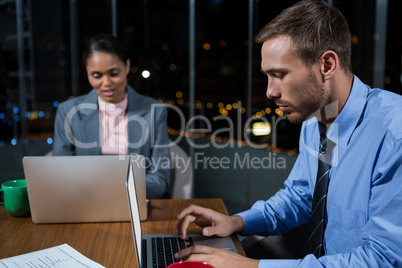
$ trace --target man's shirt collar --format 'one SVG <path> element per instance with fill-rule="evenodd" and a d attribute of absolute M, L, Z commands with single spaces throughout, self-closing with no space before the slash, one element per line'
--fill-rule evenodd
<path fill-rule="evenodd" d="M 348 145 L 353 132 L 357 125 L 363 112 L 367 96 L 369 91 L 369 87 L 365 84 L 356 76 L 354 77 L 352 88 L 349 96 L 343 108 L 340 113 L 335 120 L 328 129 L 327 136 L 330 139 L 340 146 L 344 148 Z"/>

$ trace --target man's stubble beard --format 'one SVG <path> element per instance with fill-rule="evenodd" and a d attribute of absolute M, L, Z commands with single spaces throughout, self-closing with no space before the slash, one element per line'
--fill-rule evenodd
<path fill-rule="evenodd" d="M 289 114 L 286 114 L 287 119 L 292 123 L 296 124 L 300 124 L 304 121 L 317 114 L 318 110 L 324 107 L 329 101 L 329 96 L 324 89 L 319 83 L 316 79 L 312 71 L 309 71 L 308 79 L 301 90 L 304 94 L 303 98 L 299 98 L 301 104 L 295 111 Z"/>

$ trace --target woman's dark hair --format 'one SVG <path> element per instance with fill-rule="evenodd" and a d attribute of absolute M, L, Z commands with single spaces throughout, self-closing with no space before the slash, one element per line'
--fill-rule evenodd
<path fill-rule="evenodd" d="M 116 55 L 125 65 L 128 59 L 128 56 L 125 49 L 123 45 L 119 40 L 119 39 L 112 35 L 108 34 L 99 34 L 89 39 L 88 43 L 84 50 L 82 57 L 82 62 L 85 67 L 89 58 L 96 52 L 100 52 L 112 54 Z"/>

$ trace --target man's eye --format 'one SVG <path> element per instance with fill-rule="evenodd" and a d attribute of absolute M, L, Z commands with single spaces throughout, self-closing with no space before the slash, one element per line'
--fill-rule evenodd
<path fill-rule="evenodd" d="M 113 72 L 112 71 L 111 76 L 116 76 L 120 73 L 116 72 Z"/>
<path fill-rule="evenodd" d="M 284 76 L 284 75 L 279 73 L 275 73 L 274 76 L 276 78 L 282 79 Z"/>
<path fill-rule="evenodd" d="M 285 74 L 279 73 L 272 73 L 268 74 L 268 76 L 269 80 L 270 78 L 273 79 L 283 79 L 284 75 Z"/>

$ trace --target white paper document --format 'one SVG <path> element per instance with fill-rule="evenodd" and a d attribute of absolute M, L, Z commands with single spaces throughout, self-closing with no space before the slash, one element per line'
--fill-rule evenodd
<path fill-rule="evenodd" d="M 59 246 L 54 247 L 17 256 L 3 259 L 0 260 L 0 268 L 42 268 L 46 267 L 67 268 L 98 268 L 105 267 L 89 259 L 67 244 L 64 244 Z"/>

